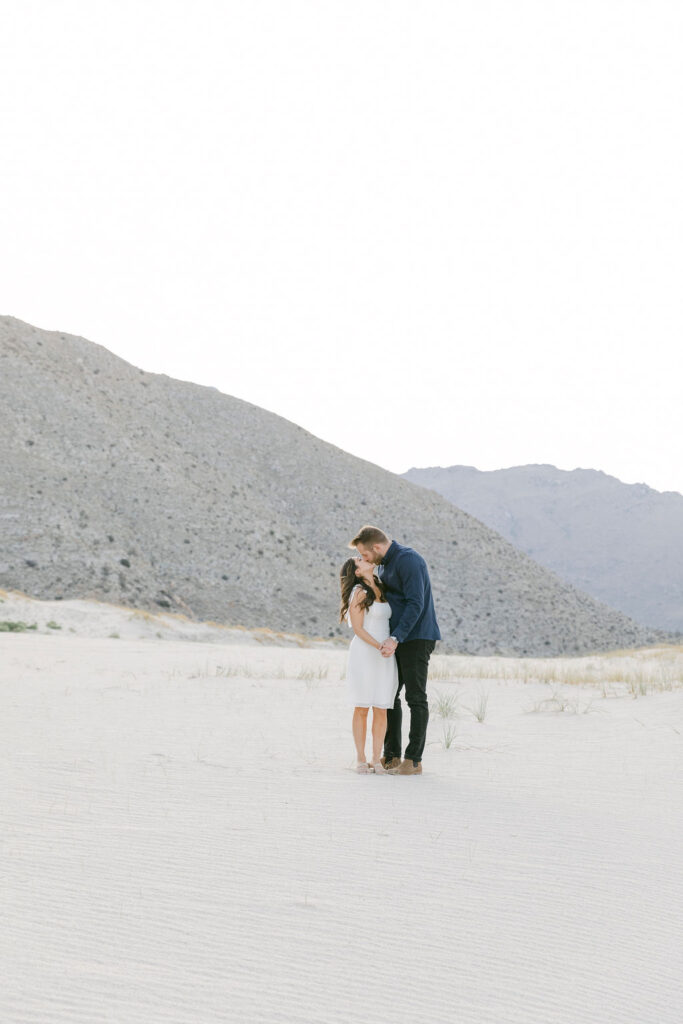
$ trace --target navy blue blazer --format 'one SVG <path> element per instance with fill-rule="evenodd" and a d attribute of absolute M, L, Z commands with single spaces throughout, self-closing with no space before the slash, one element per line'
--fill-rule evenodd
<path fill-rule="evenodd" d="M 419 553 L 393 540 L 377 570 L 377 575 L 386 587 L 386 596 L 392 611 L 390 622 L 391 633 L 400 643 L 415 639 L 427 639 L 440 640 L 441 636 L 435 613 L 430 579 L 426 563 Z"/>

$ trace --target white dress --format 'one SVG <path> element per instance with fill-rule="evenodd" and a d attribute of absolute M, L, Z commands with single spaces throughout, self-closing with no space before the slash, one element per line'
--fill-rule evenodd
<path fill-rule="evenodd" d="M 385 659 L 378 650 L 354 634 L 349 647 L 346 674 L 347 691 L 349 703 L 355 707 L 364 707 L 393 708 L 399 682 L 397 663 L 394 654 Z M 364 610 L 363 628 L 380 643 L 390 636 L 390 625 L 391 608 L 388 602 L 380 602 L 376 599 L 369 608 Z M 351 629 L 350 612 L 347 612 L 347 623 Z M 354 587 L 349 599 L 351 601 L 358 587 Z"/>

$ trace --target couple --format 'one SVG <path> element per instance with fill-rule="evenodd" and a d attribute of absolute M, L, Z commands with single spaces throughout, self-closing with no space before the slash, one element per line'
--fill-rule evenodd
<path fill-rule="evenodd" d="M 340 570 L 341 592 L 340 622 L 346 619 L 354 634 L 349 649 L 346 676 L 348 698 L 354 709 L 352 727 L 357 756 L 355 770 L 360 773 L 411 775 L 421 774 L 429 712 L 426 692 L 429 658 L 441 636 L 435 614 L 429 575 L 424 559 L 412 548 L 398 544 L 377 527 L 365 525 L 348 545 L 358 553 L 346 561 Z M 404 757 L 401 761 L 401 734 L 402 714 L 400 691 L 403 686 L 410 713 L 410 734 Z M 372 762 L 367 763 L 365 753 L 368 711 L 373 707 L 372 728 Z M 384 744 L 384 756 L 379 757 Z"/>

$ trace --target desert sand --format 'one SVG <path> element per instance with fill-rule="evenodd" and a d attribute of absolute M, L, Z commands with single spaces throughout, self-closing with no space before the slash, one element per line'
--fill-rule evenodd
<path fill-rule="evenodd" d="M 130 611 L 91 604 L 77 626 L 74 608 L 61 608 L 61 630 L 45 626 L 57 616 L 33 601 L 26 621 L 42 616 L 40 630 L 0 634 L 3 980 L 0 990 L 0 1020 L 20 1024 L 215 1024 L 349 1024 L 357 1021 L 486 1024 L 679 1024 L 683 999 L 679 954 L 683 945 L 683 650 L 675 648 L 574 659 L 434 658 L 429 732 L 422 777 L 356 776 L 344 679 L 345 649 L 263 641 L 251 634 L 206 643 L 166 637 L 164 621 L 130 620 Z M 5 593 L 0 618 L 11 620 L 24 600 Z"/>

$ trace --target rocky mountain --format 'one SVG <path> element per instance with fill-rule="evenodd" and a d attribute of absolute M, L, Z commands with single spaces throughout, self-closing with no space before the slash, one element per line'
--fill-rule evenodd
<path fill-rule="evenodd" d="M 347 626 L 338 624 L 338 569 L 349 553 L 346 542 L 364 522 L 378 523 L 399 541 L 417 547 L 430 565 L 445 651 L 514 654 L 566 654 L 653 643 L 666 638 L 661 631 L 645 628 L 560 580 L 483 523 L 436 494 L 327 444 L 285 419 L 216 390 L 140 370 L 96 344 L 79 337 L 41 330 L 11 317 L 0 318 L 0 426 L 4 443 L 0 472 L 0 587 L 44 598 L 96 598 L 144 609 L 169 609 L 199 619 L 327 637 L 349 636 Z"/>
<path fill-rule="evenodd" d="M 647 625 L 683 631 L 683 495 L 676 492 L 659 492 L 642 483 L 629 485 L 601 471 L 591 469 L 559 470 L 554 466 L 540 464 L 484 472 L 469 466 L 436 467 L 410 470 L 403 477 L 439 493 L 507 538 L 510 542 L 578 588 Z"/>

